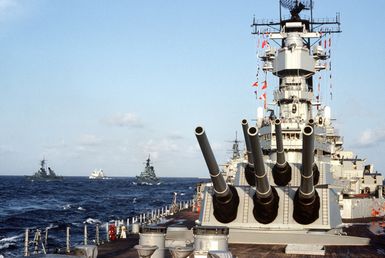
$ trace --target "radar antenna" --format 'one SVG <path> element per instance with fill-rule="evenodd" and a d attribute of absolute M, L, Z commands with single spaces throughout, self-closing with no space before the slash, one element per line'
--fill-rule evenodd
<path fill-rule="evenodd" d="M 263 20 L 257 21 L 254 16 L 252 27 L 254 28 L 253 34 L 263 34 L 278 33 L 282 30 L 282 26 L 287 22 L 292 21 L 305 21 L 309 25 L 308 32 L 317 32 L 322 34 L 329 33 L 341 33 L 340 24 L 340 15 L 341 14 L 337 13 L 335 18 L 329 19 L 313 19 L 314 0 L 279 0 L 280 20 Z M 288 9 L 291 14 L 291 19 L 282 18 L 282 14 L 281 9 L 283 8 Z M 303 10 L 310 10 L 310 18 L 305 18 L 301 19 L 299 15 Z M 315 43 L 319 41 L 319 39 L 314 42 Z"/>
<path fill-rule="evenodd" d="M 299 13 L 303 10 L 312 10 L 313 1 L 293 0 L 280 0 L 280 5 L 285 8 L 289 10 L 291 14 L 291 19 L 294 20 L 300 20 L 300 18 Z"/>

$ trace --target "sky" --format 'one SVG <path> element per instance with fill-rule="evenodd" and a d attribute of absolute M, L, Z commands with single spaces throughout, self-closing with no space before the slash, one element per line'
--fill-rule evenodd
<path fill-rule="evenodd" d="M 30 175 L 38 169 L 40 159 L 44 158 L 59 175 L 86 176 L 99 167 L 109 176 L 136 176 L 143 168 L 145 159 L 150 154 L 158 176 L 207 177 L 208 172 L 194 134 L 195 126 L 204 126 L 219 165 L 225 163 L 230 157 L 231 142 L 237 133 L 243 139 L 240 121 L 244 118 L 255 119 L 257 107 L 261 105 L 254 94 L 251 85 L 255 80 L 257 60 L 255 36 L 251 35 L 251 23 L 254 15 L 257 19 L 278 19 L 278 1 L 182 0 L 143 1 L 49 0 L 0 0 L 0 175 Z M 334 17 L 337 11 L 341 13 L 342 33 L 334 36 L 332 50 L 333 100 L 328 100 L 336 126 L 345 140 L 345 149 L 350 149 L 374 165 L 379 172 L 385 172 L 385 116 L 384 85 L 385 36 L 381 17 L 385 8 L 385 0 L 360 1 L 356 0 L 346 1 L 320 0 L 315 2 L 314 18 Z M 268 91 L 270 100 L 274 86 L 273 79 Z"/>

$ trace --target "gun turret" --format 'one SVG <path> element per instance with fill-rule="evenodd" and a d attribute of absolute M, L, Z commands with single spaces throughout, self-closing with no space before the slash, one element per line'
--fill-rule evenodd
<path fill-rule="evenodd" d="M 276 163 L 272 169 L 273 177 L 275 184 L 279 186 L 285 186 L 291 181 L 292 169 L 291 167 L 285 159 L 285 155 L 284 152 L 282 135 L 281 120 L 276 118 L 274 122 L 275 126 L 276 143 L 277 149 L 277 158 Z"/>
<path fill-rule="evenodd" d="M 239 197 L 237 192 L 235 188 L 231 185 L 226 184 L 225 180 L 222 175 L 220 171 L 217 163 L 204 130 L 202 127 L 197 127 L 195 130 L 195 134 L 196 136 L 209 171 L 214 190 L 213 198 L 214 216 L 219 222 L 226 223 L 232 222 L 237 217 L 237 211 L 239 203 Z"/>
<path fill-rule="evenodd" d="M 312 126 L 309 125 L 303 128 L 303 141 L 302 156 L 301 179 L 301 183 L 298 189 L 295 194 L 294 201 L 294 206 L 293 217 L 295 221 L 301 224 L 309 224 L 313 222 L 318 219 L 319 215 L 320 203 L 320 199 L 317 192 L 314 187 L 313 171 L 314 167 L 314 132 Z"/>
<path fill-rule="evenodd" d="M 245 167 L 244 172 L 247 183 L 251 186 L 255 186 L 255 176 L 254 167 L 251 150 L 251 146 L 250 139 L 248 134 L 249 124 L 248 126 L 248 121 L 245 119 L 243 119 L 241 123 L 242 123 L 242 127 L 244 135 L 246 146 L 247 155 L 248 159 L 248 162 Z"/>
<path fill-rule="evenodd" d="M 269 185 L 264 163 L 262 151 L 259 140 L 258 131 L 256 127 L 251 127 L 248 129 L 248 133 L 250 140 L 252 153 L 252 157 L 255 171 L 255 178 L 256 192 L 253 198 L 254 203 L 253 214 L 256 220 L 261 223 L 266 224 L 270 223 L 276 219 L 278 213 L 278 209 L 279 197 L 275 189 Z"/>

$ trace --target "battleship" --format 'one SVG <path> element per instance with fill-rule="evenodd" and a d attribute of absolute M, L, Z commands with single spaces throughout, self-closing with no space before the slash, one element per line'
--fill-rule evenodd
<path fill-rule="evenodd" d="M 313 1 L 298 1 L 280 0 L 280 21 L 253 21 L 253 34 L 263 37 L 263 52 L 259 55 L 263 72 L 278 77 L 278 84 L 274 92 L 273 101 L 268 110 L 264 94 L 264 109 L 267 115 L 263 117 L 263 110 L 259 107 L 256 123 L 252 124 L 246 119 L 240 119 L 244 135 L 246 150 L 243 160 L 232 159 L 230 174 L 231 182 L 221 173 L 203 127 L 196 127 L 195 133 L 208 168 L 212 182 L 204 187 L 199 219 L 199 225 L 203 227 L 226 227 L 224 235 L 228 236 L 229 243 L 256 244 L 285 244 L 287 253 L 299 253 L 305 249 L 311 254 L 324 254 L 324 246 L 333 246 L 364 245 L 370 242 L 361 237 L 344 236 L 343 220 L 353 220 L 384 216 L 383 176 L 374 170 L 373 165 L 366 165 L 364 159 L 360 159 L 351 152 L 344 150 L 342 137 L 337 134 L 332 123 L 330 107 L 322 105 L 313 86 L 315 74 L 328 68 L 330 55 L 326 48 L 328 44 L 325 37 L 341 32 L 339 14 L 333 19 L 312 19 Z M 290 11 L 290 19 L 281 18 L 282 7 Z M 310 19 L 299 16 L 302 11 L 310 12 Z M 321 249 L 311 248 L 322 244 Z"/>
<path fill-rule="evenodd" d="M 151 162 L 150 155 L 149 155 L 146 161 L 144 171 L 141 172 L 139 176 L 136 176 L 136 183 L 140 185 L 155 185 L 160 183 L 159 179 L 156 175 L 154 169 L 154 168 L 151 164 Z"/>
<path fill-rule="evenodd" d="M 264 73 L 270 72 L 279 78 L 279 88 L 274 91 L 274 106 L 279 108 L 280 119 L 275 120 L 274 110 L 267 110 L 271 112 L 269 117 L 257 116 L 257 124 L 263 152 L 272 160 L 277 159 L 277 164 L 273 169 L 273 178 L 277 180 L 275 171 L 280 171 L 282 162 L 286 162 L 280 153 L 284 152 L 294 163 L 299 157 L 293 157 L 298 150 L 300 134 L 306 123 L 312 126 L 316 138 L 315 145 L 315 157 L 318 161 L 323 159 L 329 167 L 332 178 L 330 182 L 338 193 L 338 200 L 342 220 L 346 222 L 351 221 L 358 221 L 365 218 L 380 217 L 385 216 L 385 203 L 383 187 L 384 176 L 375 170 L 373 164 L 365 164 L 365 159 L 359 157 L 351 151 L 343 149 L 343 137 L 339 135 L 332 122 L 330 106 L 322 105 L 320 97 L 320 79 L 318 83 L 318 93 L 314 86 L 314 75 L 318 72 L 331 69 L 330 55 L 331 34 L 340 33 L 340 18 L 338 13 L 335 19 L 314 20 L 312 16 L 313 0 L 304 4 L 298 1 L 280 1 L 281 5 L 290 10 L 292 21 L 301 23 L 307 31 L 301 31 L 297 28 L 290 28 L 283 23 L 281 18 L 279 23 L 263 23 L 253 22 L 254 35 L 266 34 L 272 43 L 281 40 L 287 43 L 277 50 L 266 41 L 266 49 L 264 55 L 260 56 Z M 309 24 L 303 21 L 298 14 L 305 9 L 309 9 L 311 16 Z M 312 53 L 306 57 L 302 52 L 309 51 L 312 46 Z M 284 144 L 278 150 L 280 138 L 284 139 Z M 249 174 L 247 170 L 245 178 L 254 178 Z M 294 33 L 299 33 L 301 37 L 295 37 Z M 324 26 L 335 25 L 334 29 Z M 302 37 L 304 32 L 307 33 L 308 37 Z M 295 63 L 288 65 L 293 59 L 295 59 Z M 248 164 L 253 164 L 249 156 Z M 291 169 L 286 164 L 284 170 Z M 270 32 L 271 29 L 280 32 Z M 301 43 L 297 40 L 302 40 L 305 44 Z M 273 125 L 278 123 L 282 126 Z M 286 34 L 282 29 L 286 29 Z"/>
<path fill-rule="evenodd" d="M 58 181 L 63 179 L 63 177 L 61 176 L 56 175 L 56 173 L 49 167 L 47 167 L 46 162 L 47 161 L 43 158 L 40 162 L 40 169 L 31 176 L 27 176 L 27 180 L 28 179 L 32 181 Z"/>
<path fill-rule="evenodd" d="M 288 155 L 293 155 L 298 147 L 298 142 L 293 142 L 293 138 L 298 140 L 300 131 L 304 126 L 307 118 L 312 125 L 318 140 L 316 152 L 322 154 L 322 158 L 327 158 L 334 187 L 338 193 L 338 200 L 342 221 L 347 222 L 358 221 L 375 217 L 381 217 L 385 216 L 384 179 L 382 174 L 375 170 L 373 164 L 366 164 L 364 159 L 343 147 L 343 137 L 339 135 L 332 122 L 330 106 L 322 105 L 317 95 L 315 101 L 311 101 L 315 94 L 312 79 L 309 74 L 326 69 L 330 56 L 322 46 L 322 35 L 341 32 L 339 27 L 340 23 L 338 14 L 334 21 L 330 20 L 326 22 L 313 21 L 308 24 L 312 26 L 320 26 L 334 23 L 338 25 L 337 29 L 318 29 L 319 36 L 314 43 L 308 39 L 308 46 L 313 45 L 314 72 L 294 68 L 294 72 L 299 71 L 304 74 L 296 77 L 291 75 L 289 71 L 276 67 L 282 64 L 276 61 L 273 67 L 274 60 L 277 56 L 276 51 L 266 40 L 265 54 L 260 56 L 264 73 L 271 72 L 280 78 L 281 85 L 274 93 L 274 106 L 279 107 L 281 119 L 275 117 L 275 109 L 268 109 L 269 117 L 263 117 L 263 109 L 258 107 L 256 125 L 260 131 L 259 133 L 263 151 L 269 161 L 277 159 L 279 164 L 285 163 L 284 156 L 276 154 L 284 152 Z M 239 150 L 239 142 L 236 138 L 233 144 L 233 156 L 224 166 L 224 176 L 227 183 L 233 184 L 237 173 L 240 172 L 239 181 L 244 176 L 249 185 L 255 185 L 254 175 L 249 168 L 253 163 L 250 144 L 246 138 L 247 149 L 242 156 Z M 280 39 L 282 20 L 278 23 L 271 22 L 258 24 L 254 21 L 252 26 L 256 29 L 252 33 L 258 35 L 263 34 L 265 38 L 269 37 L 273 41 L 285 39 Z M 308 93 L 303 94 L 300 85 L 301 76 L 304 77 L 310 94 L 306 99 L 302 97 Z M 296 7 L 299 11 L 300 1 L 296 6 L 293 1 L 281 1 L 281 5 L 288 8 L 293 12 Z M 317 106 L 315 114 L 306 112 L 313 106 Z M 272 33 L 260 27 L 268 27 L 280 33 Z M 247 139 L 247 126 L 243 126 L 244 135 Z M 244 173 L 240 167 L 242 162 L 246 164 Z M 301 20 L 299 14 L 295 14 L 295 20 Z M 275 165 L 274 170 L 281 169 L 281 165 Z M 274 172 L 272 174 L 274 180 L 279 180 Z M 297 123 L 297 129 L 292 129 L 293 123 Z M 302 105 L 300 110 L 301 102 L 307 102 L 308 106 Z M 292 169 L 287 164 L 283 170 Z M 287 126 L 282 133 L 282 126 Z M 282 139 L 286 139 L 283 147 Z M 281 54 L 287 60 L 288 56 Z M 325 47 L 331 43 L 324 43 Z M 242 123 L 248 124 L 245 119 Z M 287 175 L 292 174 L 288 171 Z"/>

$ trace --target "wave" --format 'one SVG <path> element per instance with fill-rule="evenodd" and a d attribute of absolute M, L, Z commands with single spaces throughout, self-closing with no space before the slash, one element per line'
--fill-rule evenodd
<path fill-rule="evenodd" d="M 84 222 L 88 224 L 101 224 L 101 221 L 97 219 L 89 218 L 87 218 Z"/>
<path fill-rule="evenodd" d="M 47 225 L 46 229 L 50 230 L 48 229 L 54 229 L 59 228 L 59 225 L 51 223 L 50 223 L 48 227 Z"/>
<path fill-rule="evenodd" d="M 71 204 L 67 204 L 62 206 L 63 210 L 66 210 L 71 209 L 72 205 L 71 207 Z"/>
<path fill-rule="evenodd" d="M 0 239 L 0 250 L 11 249 L 12 247 L 12 249 L 17 247 L 17 242 L 21 242 L 18 240 L 23 237 L 23 234 L 19 234 L 21 235 L 11 236 L 13 237 L 7 237 Z"/>
<path fill-rule="evenodd" d="M 11 236 L 13 237 L 8 237 L 1 239 L 0 240 L 0 244 L 7 242 L 16 242 L 17 239 L 23 236 L 22 233 L 21 235 Z"/>
<path fill-rule="evenodd" d="M 90 183 L 88 178 L 70 177 L 58 184 L 30 182 L 21 177 L 4 178 L 0 176 L 0 189 L 6 189 L 6 191 L 0 191 L 0 196 L 3 201 L 0 206 L 0 253 L 7 258 L 20 256 L 23 252 L 24 234 L 26 227 L 31 231 L 30 239 L 32 239 L 34 232 L 39 229 L 44 231 L 48 228 L 48 244 L 51 248 L 60 247 L 65 239 L 67 225 L 71 228 L 71 239 L 74 243 L 81 242 L 83 238 L 84 222 L 88 220 L 90 236 L 94 234 L 95 224 L 101 222 L 100 229 L 105 232 L 106 222 L 130 218 L 130 223 L 133 216 L 159 209 L 172 202 L 173 192 L 178 192 L 177 200 L 187 200 L 195 188 L 189 187 L 196 182 L 191 179 L 163 179 L 161 185 L 149 187 L 140 187 L 131 183 L 135 180 L 123 178 Z M 20 191 L 20 187 L 12 187 L 13 185 L 26 188 Z M 42 187 L 46 191 L 41 191 Z"/>
<path fill-rule="evenodd" d="M 8 243 L 0 244 L 0 250 L 12 249 L 17 248 L 17 247 L 16 243 L 11 242 L 13 243 Z"/>

